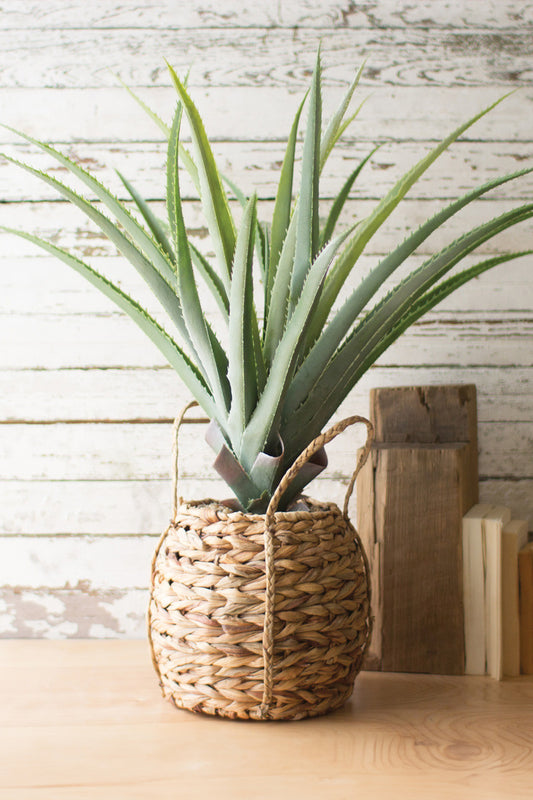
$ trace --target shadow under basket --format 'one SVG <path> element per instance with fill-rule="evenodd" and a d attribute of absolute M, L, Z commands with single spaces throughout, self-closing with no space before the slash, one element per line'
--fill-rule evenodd
<path fill-rule="evenodd" d="M 343 512 L 334 504 L 322 503 L 306 498 L 308 510 L 275 511 L 281 495 L 306 459 L 353 422 L 365 422 L 371 439 L 371 425 L 361 417 L 350 417 L 315 439 L 285 475 L 265 514 L 244 513 L 212 500 L 176 504 L 173 521 L 160 540 L 153 559 L 149 615 L 149 636 L 154 666 L 158 674 L 163 695 L 180 708 L 236 719 L 295 720 L 324 714 L 342 706 L 352 692 L 355 677 L 359 671 L 371 636 L 369 567 L 359 536 L 348 519 L 347 508 L 356 476 L 366 457 L 363 451 L 347 491 Z M 183 419 L 184 411 L 176 424 L 176 434 Z"/>

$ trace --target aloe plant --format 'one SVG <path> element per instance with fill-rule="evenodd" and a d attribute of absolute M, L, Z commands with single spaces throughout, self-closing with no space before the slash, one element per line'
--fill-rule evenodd
<path fill-rule="evenodd" d="M 58 257 L 90 281 L 128 314 L 157 346 L 212 421 L 207 438 L 217 453 L 215 465 L 246 510 L 263 511 L 284 472 L 329 420 L 363 374 L 403 331 L 457 288 L 492 267 L 533 251 L 513 252 L 488 258 L 448 278 L 447 273 L 462 259 L 498 233 L 533 216 L 533 203 L 524 204 L 476 227 L 433 254 L 376 303 L 375 296 L 390 277 L 434 231 L 465 206 L 495 188 L 532 171 L 531 167 L 485 182 L 439 210 L 382 259 L 335 310 L 336 301 L 365 247 L 408 191 L 447 147 L 505 98 L 501 98 L 455 129 L 406 173 L 366 217 L 345 232 L 336 233 L 337 223 L 353 185 L 375 147 L 346 179 L 323 225 L 319 216 L 320 177 L 335 144 L 359 110 L 347 117 L 348 109 L 363 69 L 359 70 L 327 127 L 322 125 L 321 64 L 319 52 L 310 87 L 295 115 L 282 165 L 271 224 L 259 221 L 256 196 L 247 197 L 219 172 L 199 113 L 186 87 L 169 64 L 169 73 L 178 96 L 172 125 L 168 126 L 139 100 L 168 139 L 166 190 L 168 222 L 159 221 L 126 177 L 119 177 L 139 213 L 136 217 L 104 185 L 56 149 L 25 134 L 19 135 L 52 157 L 92 192 L 111 216 L 53 176 L 8 158 L 51 186 L 93 220 L 146 281 L 169 318 L 166 329 L 123 290 L 71 253 L 24 231 L 8 229 Z M 188 172 L 199 194 L 216 261 L 211 264 L 190 241 L 184 222 L 180 185 L 180 168 Z M 229 344 L 226 351 L 203 309 L 199 277 L 216 300 Z M 287 507 L 299 491 L 326 465 L 325 453 L 320 453 L 302 471 L 280 507 Z M 308 105 L 298 194 L 293 193 L 296 145 L 303 105 Z M 192 153 L 180 141 L 181 121 L 185 115 L 190 129 Z M 240 201 L 243 211 L 237 226 L 228 197 L 228 190 Z"/>

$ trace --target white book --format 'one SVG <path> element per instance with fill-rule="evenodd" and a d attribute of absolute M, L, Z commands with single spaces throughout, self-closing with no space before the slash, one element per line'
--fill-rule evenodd
<path fill-rule="evenodd" d="M 520 628 L 519 605 L 518 556 L 519 551 L 528 543 L 528 523 L 524 520 L 512 520 L 503 527 L 502 550 L 502 613 L 503 657 L 503 672 L 504 676 L 514 677 L 520 675 Z"/>
<path fill-rule="evenodd" d="M 487 673 L 497 680 L 501 680 L 503 676 L 503 626 L 502 603 L 502 550 L 503 528 L 511 519 L 511 513 L 509 509 L 503 506 L 493 506 L 482 520 L 485 561 L 485 625 Z"/>
<path fill-rule="evenodd" d="M 485 592 L 485 561 L 482 519 L 491 511 L 492 506 L 488 504 L 476 504 L 463 517 L 462 539 L 463 545 L 463 596 L 465 647 L 465 674 L 476 675 L 486 674 Z"/>

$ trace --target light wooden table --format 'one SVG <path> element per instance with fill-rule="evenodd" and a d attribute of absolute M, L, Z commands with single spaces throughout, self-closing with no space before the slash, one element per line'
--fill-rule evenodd
<path fill-rule="evenodd" d="M 285 800 L 360 800 L 386 798 L 415 800 L 533 798 L 533 681 L 529 676 L 497 683 L 488 678 L 461 678 L 391 674 L 363 673 L 357 679 L 355 693 L 345 709 L 327 717 L 291 723 L 233 722 L 179 711 L 161 698 L 145 642 L 139 641 L 0 641 L 0 800 L 167 800 Z"/>

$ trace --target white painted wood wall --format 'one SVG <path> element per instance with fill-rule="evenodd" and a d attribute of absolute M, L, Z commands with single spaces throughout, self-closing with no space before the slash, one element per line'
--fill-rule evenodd
<path fill-rule="evenodd" d="M 369 59 L 358 97 L 370 96 L 361 114 L 331 161 L 322 188 L 327 199 L 373 141 L 385 142 L 355 189 L 346 219 L 363 214 L 433 142 L 482 107 L 513 88 L 521 90 L 473 129 L 426 175 L 361 261 L 363 270 L 443 201 L 492 176 L 533 163 L 533 3 L 514 0 L 378 0 L 280 0 L 263 4 L 251 0 L 123 1 L 5 0 L 0 9 L 0 120 L 57 144 L 120 191 L 113 169 L 120 168 L 157 207 L 163 207 L 165 149 L 157 130 L 116 82 L 116 72 L 168 120 L 175 101 L 163 61 L 166 57 L 182 75 L 192 65 L 190 88 L 202 111 L 224 171 L 247 191 L 257 186 L 264 215 L 271 211 L 275 180 L 292 116 L 309 78 L 318 42 L 323 41 L 327 109 L 331 110 L 362 58 Z M 0 636 L 142 636 L 151 551 L 169 516 L 170 419 L 187 398 L 171 370 L 130 321 L 69 269 L 7 234 L 0 234 Z M 481 499 L 506 502 L 533 525 L 533 262 L 530 258 L 498 268 L 459 291 L 402 338 L 357 387 L 343 411 L 366 413 L 368 389 L 380 385 L 473 382 L 478 386 Z M 87 258 L 143 297 L 143 290 L 102 236 L 79 214 L 34 180 L 3 161 L 0 165 L 0 224 L 20 227 L 47 236 Z M 422 248 L 425 254 L 462 230 L 532 197 L 533 180 L 527 178 L 503 188 L 458 217 Z M 210 452 L 198 443 L 199 429 L 190 425 L 183 437 L 185 496 L 225 495 L 222 483 L 209 477 Z M 348 436 L 331 450 L 331 470 L 313 486 L 313 495 L 340 501 L 359 439 Z M 485 253 L 532 247 L 532 224 L 523 224 L 482 249 Z M 45 168 L 52 164 L 3 130 L 1 149 Z M 198 206 L 189 193 L 188 222 L 200 247 L 209 252 Z"/>

